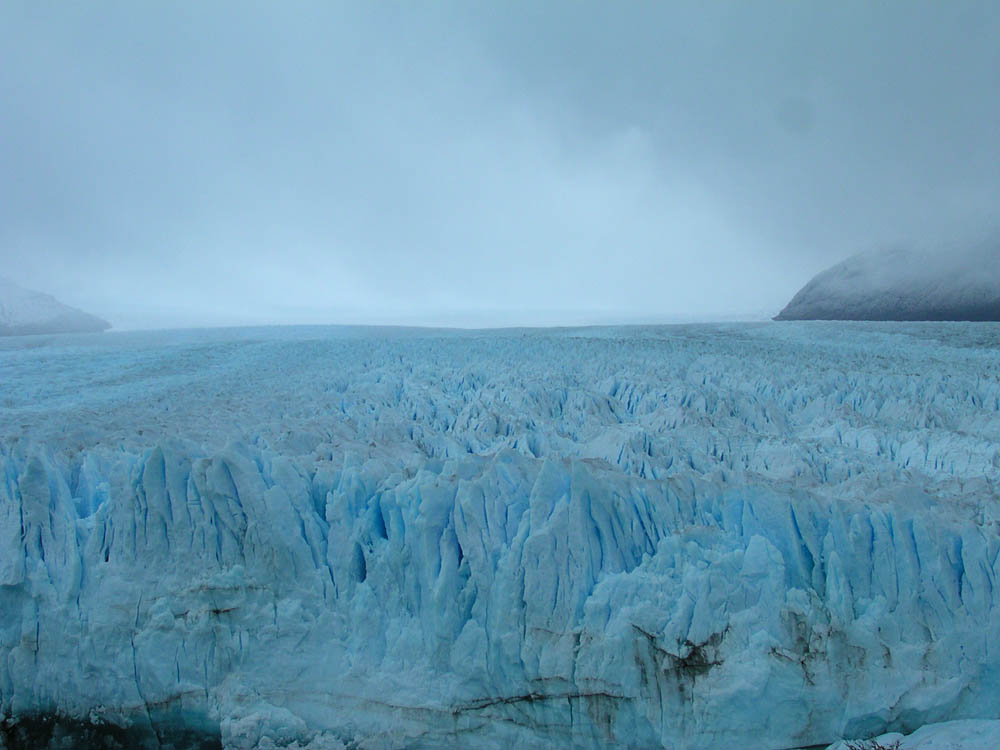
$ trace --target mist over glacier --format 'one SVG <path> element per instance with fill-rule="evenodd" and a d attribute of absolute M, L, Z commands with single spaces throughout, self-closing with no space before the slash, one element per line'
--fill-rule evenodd
<path fill-rule="evenodd" d="M 849 739 L 901 750 L 996 750 L 1000 745 L 1000 495 L 1000 326 L 1000 147 L 1000 4 L 978 0 L 800 3 L 610 2 L 157 2 L 0 3 L 0 278 L 0 381 L 0 750 L 395 750 L 399 748 L 662 748 L 666 750 L 859 750 Z"/>
<path fill-rule="evenodd" d="M 995 589 L 1000 569 L 1000 418 L 1000 328 L 987 324 L 764 324 L 459 332 L 422 329 L 274 328 L 30 338 L 0 342 L 0 712 L 8 722 L 32 727 L 45 718 L 127 728 L 138 741 L 165 742 L 182 730 L 210 747 L 566 747 L 792 748 L 963 718 L 998 719 L 1000 617 Z"/>

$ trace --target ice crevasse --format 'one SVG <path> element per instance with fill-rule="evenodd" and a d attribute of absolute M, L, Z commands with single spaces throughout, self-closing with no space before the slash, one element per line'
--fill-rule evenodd
<path fill-rule="evenodd" d="M 528 744 L 575 747 L 796 748 L 956 719 L 1000 717 L 1000 619 L 994 587 L 1000 571 L 1000 502 L 992 489 L 1000 464 L 994 438 L 1000 427 L 1000 383 L 987 367 L 999 356 L 981 342 L 983 327 L 912 326 L 899 333 L 875 326 L 768 326 L 600 331 L 526 336 L 347 336 L 342 332 L 265 333 L 228 342 L 193 340 L 5 349 L 9 390 L 0 459 L 0 711 L 9 724 L 53 716 L 161 735 L 179 727 L 227 747 L 496 747 Z M 110 361 L 126 362 L 125 375 L 70 398 L 73 373 L 104 372 Z M 39 362 L 53 365 L 43 409 L 28 375 Z M 230 349 L 225 360 L 205 366 L 221 345 Z"/>

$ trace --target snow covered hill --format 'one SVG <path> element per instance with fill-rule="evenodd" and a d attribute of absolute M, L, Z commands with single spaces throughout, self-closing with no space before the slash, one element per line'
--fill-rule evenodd
<path fill-rule="evenodd" d="M 758 750 L 812 746 L 951 720 L 1000 718 L 1000 330 L 988 323 L 751 325 L 472 332 L 310 328 L 126 334 L 71 341 L 0 341 L 0 714 L 0 739 L 43 746 L 62 732 L 198 741 L 205 747 L 648 747 Z"/>
<path fill-rule="evenodd" d="M 797 293 L 788 305 L 776 316 L 776 320 L 795 320 L 1000 321 L 1000 243 L 966 249 L 919 252 L 898 249 L 855 256 L 819 274 Z"/>
<path fill-rule="evenodd" d="M 50 295 L 24 289 L 0 276 L 0 336 L 59 333 L 98 332 L 109 328 L 111 324 L 94 316 L 63 304 Z"/>

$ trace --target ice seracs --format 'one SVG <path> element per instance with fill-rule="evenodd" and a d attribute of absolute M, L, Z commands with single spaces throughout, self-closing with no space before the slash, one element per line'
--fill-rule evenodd
<path fill-rule="evenodd" d="M 333 329 L 277 329 L 121 335 L 67 342 L 0 342 L 0 711 L 6 727 L 35 727 L 41 716 L 144 732 L 164 745 L 181 730 L 214 747 L 646 747 L 765 750 L 811 746 L 953 720 L 1000 718 L 1000 500 L 1000 333 L 996 326 L 963 324 L 766 325 L 412 334 Z"/>
<path fill-rule="evenodd" d="M 0 276 L 0 336 L 63 333 L 101 332 L 111 327 L 109 323 L 97 317 L 61 303 L 50 295 L 25 289 Z"/>

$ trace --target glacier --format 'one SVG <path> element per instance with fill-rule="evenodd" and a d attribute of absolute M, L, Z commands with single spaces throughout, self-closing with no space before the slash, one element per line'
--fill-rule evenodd
<path fill-rule="evenodd" d="M 1000 746 L 1000 720 L 958 720 L 925 725 L 908 736 L 898 732 L 891 732 L 866 740 L 853 740 L 837 742 L 830 746 L 827 750 L 852 750 L 852 746 L 864 750 L 880 746 L 884 748 L 903 750 L 994 750 Z"/>
<path fill-rule="evenodd" d="M 130 746 L 253 748 L 622 747 L 789 749 L 917 729 L 936 722 L 1000 719 L 1000 382 L 1000 325 L 963 323 L 772 323 L 483 331 L 331 327 L 232 329 L 17 338 L 0 341 L 0 740 L 7 748 L 53 745 L 76 732 L 98 732 Z"/>

